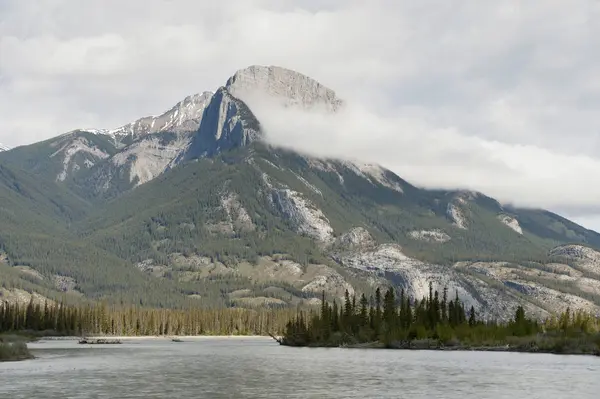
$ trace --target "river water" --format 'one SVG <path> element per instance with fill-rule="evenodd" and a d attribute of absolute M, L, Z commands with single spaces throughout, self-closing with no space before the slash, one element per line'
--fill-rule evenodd
<path fill-rule="evenodd" d="M 499 353 L 342 349 L 317 349 L 281 347 L 271 340 L 262 338 L 194 338 L 177 343 L 166 340 L 127 340 L 121 345 L 92 346 L 78 345 L 76 341 L 43 341 L 29 345 L 37 358 L 31 361 L 0 363 L 0 399 L 35 398 L 278 398 L 492 398 L 532 398 L 600 398 L 600 357 Z"/>

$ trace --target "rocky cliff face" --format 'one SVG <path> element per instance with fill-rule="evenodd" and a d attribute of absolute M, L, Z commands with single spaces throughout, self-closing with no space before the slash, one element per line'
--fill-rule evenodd
<path fill-rule="evenodd" d="M 260 130 L 260 124 L 252 112 L 244 102 L 232 96 L 226 88 L 222 87 L 215 93 L 205 111 L 198 131 L 193 137 L 190 145 L 184 157 L 185 161 L 214 154 L 247 145 L 261 137 Z"/>

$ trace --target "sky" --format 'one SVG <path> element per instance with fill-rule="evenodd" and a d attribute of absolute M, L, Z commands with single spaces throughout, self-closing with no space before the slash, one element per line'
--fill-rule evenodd
<path fill-rule="evenodd" d="M 263 113 L 274 139 L 320 155 L 344 156 L 382 164 L 418 186 L 473 189 L 517 205 L 550 209 L 600 232 L 600 223 L 600 81 L 600 2 L 593 0 L 540 0 L 487 2 L 479 0 L 307 0 L 301 1 L 281 0 L 0 0 L 0 143 L 11 146 L 28 144 L 78 128 L 113 128 L 143 116 L 161 113 L 189 94 L 218 89 L 235 71 L 253 64 L 282 66 L 307 74 L 331 88 L 350 105 L 339 118 L 316 117 L 309 120 L 298 115 Z"/>

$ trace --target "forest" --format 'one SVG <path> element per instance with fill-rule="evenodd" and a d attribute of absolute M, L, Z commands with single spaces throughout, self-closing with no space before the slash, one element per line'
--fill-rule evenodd
<path fill-rule="evenodd" d="M 283 333 L 285 325 L 294 312 L 290 309 L 256 309 L 228 308 L 162 309 L 133 306 L 110 306 L 104 303 L 73 306 L 62 303 L 37 305 L 31 300 L 27 306 L 5 303 L 0 306 L 0 333 L 26 334 L 32 336 L 86 336 L 90 335 L 113 336 L 181 336 L 204 335 L 263 335 Z"/>
<path fill-rule="evenodd" d="M 600 319 L 584 312 L 567 310 L 562 315 L 550 317 L 542 322 L 528 318 L 522 305 L 516 309 L 513 319 L 506 323 L 480 318 L 473 307 L 467 309 L 456 293 L 452 299 L 445 288 L 441 294 L 430 285 L 428 297 L 418 300 L 412 300 L 403 291 L 397 296 L 393 288 L 389 288 L 384 294 L 378 289 L 373 298 L 368 299 L 364 294 L 357 300 L 356 296 L 350 297 L 347 291 L 344 303 L 339 305 L 334 301 L 332 305 L 324 301 L 319 312 L 300 311 L 287 323 L 285 333 L 278 340 L 282 345 L 293 346 L 338 347 L 342 346 L 407 349 L 453 349 L 506 350 L 524 352 L 539 352 L 600 355 Z"/>

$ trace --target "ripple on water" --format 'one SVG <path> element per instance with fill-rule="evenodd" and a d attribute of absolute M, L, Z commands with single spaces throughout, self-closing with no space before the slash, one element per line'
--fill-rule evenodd
<path fill-rule="evenodd" d="M 199 338 L 176 344 L 168 340 L 144 340 L 128 341 L 116 346 L 82 346 L 73 341 L 47 341 L 31 345 L 36 360 L 0 364 L 0 398 L 160 398 L 442 398 L 510 398 L 547 399 L 572 397 L 580 399 L 595 398 L 600 390 L 600 358 L 591 357 L 498 353 L 286 348 L 279 346 L 269 339 Z"/>

